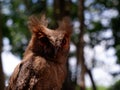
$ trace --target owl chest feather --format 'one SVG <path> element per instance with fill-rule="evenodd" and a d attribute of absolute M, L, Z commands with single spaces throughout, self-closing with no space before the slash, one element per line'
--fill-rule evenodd
<path fill-rule="evenodd" d="M 47 61 L 42 57 L 36 56 L 38 57 L 34 57 L 28 58 L 30 60 L 25 60 L 25 61 L 23 60 L 19 66 L 19 68 L 17 69 L 19 69 L 16 77 L 13 81 L 13 87 L 11 87 L 15 90 L 60 90 L 62 88 L 62 84 L 65 78 L 66 74 L 66 70 L 65 66 L 61 65 L 61 64 L 49 61 Z"/>

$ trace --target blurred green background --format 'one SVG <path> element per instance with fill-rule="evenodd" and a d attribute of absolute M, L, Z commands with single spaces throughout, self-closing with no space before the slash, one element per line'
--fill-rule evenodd
<path fill-rule="evenodd" d="M 120 90 L 120 0 L 0 0 L 0 54 L 5 51 L 3 42 L 6 37 L 10 43 L 9 44 L 10 46 L 7 51 L 11 52 L 12 54 L 21 59 L 30 39 L 31 35 L 30 31 L 28 30 L 27 23 L 28 17 L 33 14 L 38 14 L 45 13 L 48 19 L 49 23 L 49 28 L 56 28 L 57 26 L 57 21 L 62 19 L 63 17 L 68 16 L 71 18 L 71 22 L 73 25 L 73 31 L 71 39 L 71 45 L 70 52 L 67 64 L 68 74 L 64 83 L 63 86 L 62 90 Z M 5 84 L 6 86 L 5 81 L 8 80 L 9 76 L 4 73 L 2 65 L 2 57 L 0 57 L 0 90 L 4 90 Z M 102 79 L 97 79 L 98 76 L 104 78 L 104 82 Z M 118 69 L 113 70 L 115 65 L 116 65 Z M 109 77 L 113 79 L 111 80 L 107 80 L 110 78 L 106 78 Z M 89 83 L 87 83 L 87 82 L 89 78 Z M 105 83 L 108 82 L 107 84 Z"/>

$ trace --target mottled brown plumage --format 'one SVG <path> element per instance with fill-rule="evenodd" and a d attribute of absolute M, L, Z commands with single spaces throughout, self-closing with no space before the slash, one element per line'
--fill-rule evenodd
<path fill-rule="evenodd" d="M 58 29 L 54 30 L 48 29 L 47 26 L 47 22 L 44 15 L 41 19 L 35 18 L 37 17 L 32 16 L 29 21 L 28 24 L 29 28 L 32 32 L 32 37 L 26 50 L 24 54 L 24 57 L 22 61 L 15 69 L 11 77 L 10 76 L 9 84 L 7 88 L 7 90 L 60 90 L 64 81 L 66 74 L 66 62 L 69 50 L 70 36 L 71 32 L 71 28 L 70 21 L 69 22 L 68 18 L 64 18 L 62 22 L 60 22 L 59 27 Z"/>

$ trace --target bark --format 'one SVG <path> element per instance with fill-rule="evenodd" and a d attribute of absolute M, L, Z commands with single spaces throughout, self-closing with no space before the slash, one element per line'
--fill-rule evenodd
<path fill-rule="evenodd" d="M 80 78 L 79 87 L 80 85 L 80 90 L 86 90 L 85 83 L 85 76 L 86 70 L 85 65 L 84 52 L 84 42 L 83 38 L 85 30 L 84 29 L 85 25 L 84 24 L 84 0 L 79 0 L 78 5 L 78 9 L 79 7 L 78 11 L 78 15 L 80 23 L 80 28 L 79 41 L 77 45 L 77 51 L 78 49 L 77 53 L 78 65 L 82 66 L 81 67 Z"/>
<path fill-rule="evenodd" d="M 90 77 L 93 89 L 94 90 L 96 90 L 96 86 L 94 82 L 94 80 L 92 76 L 91 70 L 89 70 L 85 64 L 84 51 L 84 43 L 85 45 L 83 37 L 84 35 L 85 30 L 84 17 L 84 8 L 85 10 L 84 4 L 84 0 L 79 0 L 78 6 L 79 10 L 78 8 L 79 12 L 78 12 L 80 24 L 80 30 L 79 41 L 77 47 L 77 54 L 78 64 L 80 64 L 81 68 L 80 81 L 79 86 L 80 84 L 80 90 L 85 90 L 86 86 L 85 85 L 85 73 L 87 72 Z"/>
<path fill-rule="evenodd" d="M 2 65 L 2 61 L 1 56 L 0 54 L 0 86 L 0 90 L 4 90 L 5 86 L 4 83 L 4 75 Z M 2 48 L 1 45 L 1 35 L 0 36 L 0 49 Z M 0 52 L 1 55 L 1 49 Z M 0 33 L 1 34 L 1 32 Z"/>
<path fill-rule="evenodd" d="M 70 14 L 71 4 L 71 0 L 65 1 L 67 0 L 54 0 L 53 6 L 54 10 L 54 17 L 56 20 L 60 20 L 61 19 L 65 16 L 69 16 Z"/>
<path fill-rule="evenodd" d="M 4 75 L 2 65 L 1 53 L 2 51 L 2 19 L 1 10 L 1 6 L 0 8 L 0 90 L 4 90 L 5 87 L 4 82 Z"/>
<path fill-rule="evenodd" d="M 91 80 L 93 90 L 97 90 L 96 85 L 95 85 L 93 77 L 90 69 L 87 68 L 87 72 Z"/>
<path fill-rule="evenodd" d="M 65 2 L 66 4 L 65 0 L 60 1 L 62 0 L 54 0 L 53 6 L 54 8 L 54 16 L 56 20 L 58 20 L 63 19 L 61 18 L 65 16 Z"/>
<path fill-rule="evenodd" d="M 84 0 L 79 0 L 78 7 L 78 9 L 79 7 L 78 12 L 79 10 L 78 15 L 80 23 L 80 28 L 79 41 L 77 45 L 77 52 L 78 66 L 80 63 L 81 68 L 80 79 L 79 87 L 80 85 L 80 90 L 86 90 L 85 81 L 85 73 L 87 72 L 90 77 L 92 84 L 93 90 L 96 90 L 96 86 L 93 79 L 91 71 L 89 70 L 85 64 L 84 51 L 84 39 L 83 38 L 85 30 L 84 27 L 85 27 L 84 20 L 84 8 L 85 10 L 84 4 Z"/>

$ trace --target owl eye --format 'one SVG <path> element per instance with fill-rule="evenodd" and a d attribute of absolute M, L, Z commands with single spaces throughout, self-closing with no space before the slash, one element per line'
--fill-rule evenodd
<path fill-rule="evenodd" d="M 66 43 L 66 41 L 65 37 L 62 41 L 62 45 L 65 45 Z"/>
<path fill-rule="evenodd" d="M 38 37 L 38 39 L 40 39 L 44 37 L 45 37 L 45 33 L 44 35 L 42 32 L 38 32 L 40 33 L 37 33 Z"/>
<path fill-rule="evenodd" d="M 42 43 L 46 43 L 50 41 L 48 39 L 47 37 L 43 37 L 39 39 Z"/>

